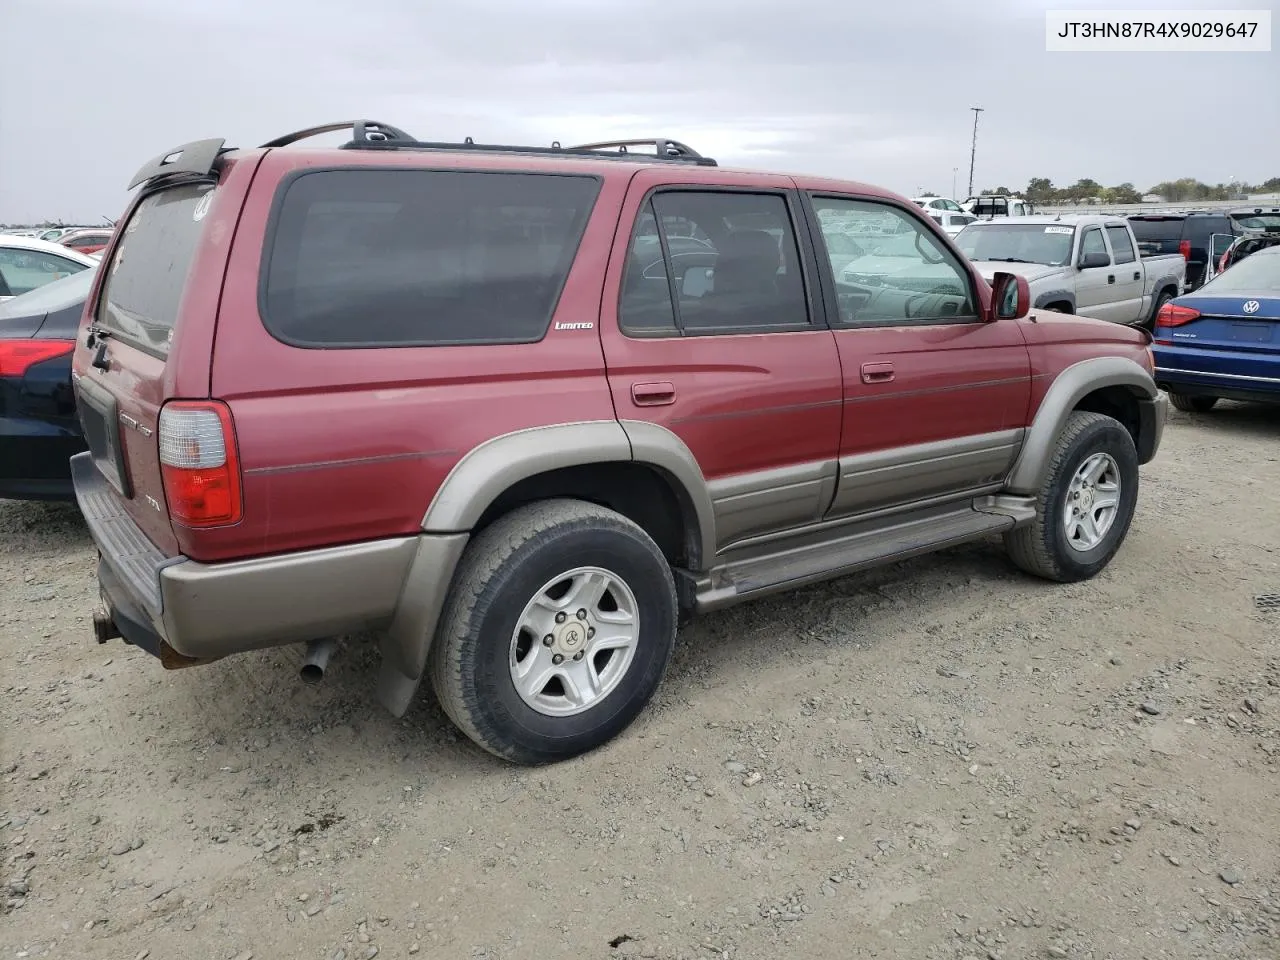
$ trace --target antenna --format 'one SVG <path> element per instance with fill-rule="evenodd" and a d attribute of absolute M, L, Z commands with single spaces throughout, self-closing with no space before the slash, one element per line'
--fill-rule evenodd
<path fill-rule="evenodd" d="M 971 151 L 971 163 L 970 167 L 968 191 L 969 196 L 973 196 L 974 182 L 974 167 L 976 155 L 976 138 L 979 114 L 986 108 L 976 107 L 969 108 L 974 112 L 974 120 L 973 135 Z"/>

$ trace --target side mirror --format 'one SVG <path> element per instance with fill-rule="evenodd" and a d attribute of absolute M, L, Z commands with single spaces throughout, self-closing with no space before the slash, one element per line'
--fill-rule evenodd
<path fill-rule="evenodd" d="M 1079 269 L 1086 269 L 1106 267 L 1111 265 L 1111 258 L 1104 252 L 1095 252 L 1081 255 L 1078 265 Z"/>
<path fill-rule="evenodd" d="M 992 311 L 995 319 L 1020 319 L 1028 315 L 1031 305 L 1031 295 L 1028 281 L 1022 276 L 1004 272 L 998 272 L 993 276 L 992 289 Z"/>

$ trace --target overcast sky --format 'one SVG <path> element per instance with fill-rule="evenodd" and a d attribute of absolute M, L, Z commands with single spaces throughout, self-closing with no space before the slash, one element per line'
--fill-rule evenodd
<path fill-rule="evenodd" d="M 1035 175 L 1064 184 L 1089 176 L 1107 185 L 1132 180 L 1141 190 L 1168 178 L 1260 181 L 1280 174 L 1280 54 L 1046 54 L 1044 10 L 1121 6 L 1095 0 L 670 0 L 122 0 L 3 0 L 0 97 L 0 223 L 57 218 L 90 222 L 122 212 L 127 180 L 142 162 L 173 145 L 214 135 L 245 147 L 304 126 L 356 117 L 384 120 L 425 139 L 462 139 L 546 144 L 643 135 L 674 136 L 728 164 L 847 177 L 912 194 L 921 187 L 948 194 L 967 195 L 972 106 L 982 106 L 974 187 L 1022 187 Z M 1277 8 L 1277 0 L 1198 0 L 1200 9 Z M 1127 0 L 1125 8 L 1183 8 L 1192 4 Z"/>

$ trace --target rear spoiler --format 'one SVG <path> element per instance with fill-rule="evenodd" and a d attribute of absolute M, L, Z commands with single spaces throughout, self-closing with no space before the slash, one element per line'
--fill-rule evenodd
<path fill-rule="evenodd" d="M 143 165 L 130 181 L 127 189 L 131 190 L 142 184 L 176 175 L 209 176 L 218 157 L 224 152 L 224 140 L 219 138 L 195 141 L 167 151 Z"/>

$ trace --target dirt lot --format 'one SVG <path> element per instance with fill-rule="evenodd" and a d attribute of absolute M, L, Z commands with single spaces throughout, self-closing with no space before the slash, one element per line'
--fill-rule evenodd
<path fill-rule="evenodd" d="M 95 592 L 89 539 L 73 508 L 0 502 L 0 663 L 4 664 L 0 820 L 5 908 L 0 920 L 0 957 L 62 957 L 80 960 L 424 957 L 897 958 L 1280 958 L 1280 613 L 1259 610 L 1255 597 L 1280 591 L 1280 413 L 1230 404 L 1206 417 L 1173 416 L 1159 460 L 1145 471 L 1138 519 L 1117 561 L 1095 582 L 1061 588 L 1017 575 L 992 542 L 751 604 L 688 628 L 660 697 L 623 739 L 585 759 L 532 771 L 500 764 L 455 735 L 429 698 L 397 722 L 372 701 L 376 657 L 360 642 L 344 645 L 318 689 L 297 682 L 297 648 L 171 673 L 127 645 L 94 646 L 88 624 Z"/>

